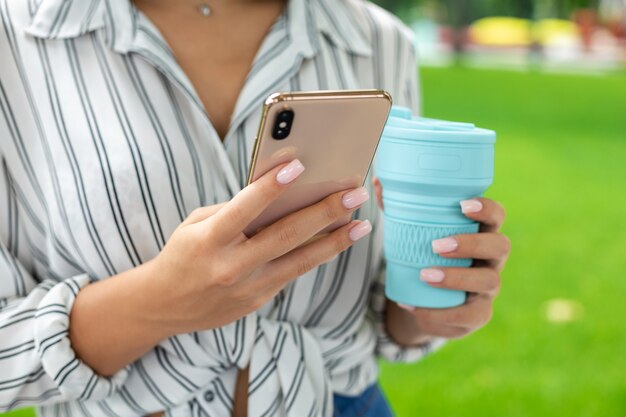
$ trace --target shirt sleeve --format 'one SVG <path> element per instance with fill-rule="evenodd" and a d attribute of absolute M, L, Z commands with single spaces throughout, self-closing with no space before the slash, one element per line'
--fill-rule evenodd
<path fill-rule="evenodd" d="M 72 349 L 68 335 L 69 323 L 69 314 L 76 296 L 82 287 L 89 284 L 90 278 L 86 275 L 79 275 L 60 280 L 52 279 L 38 280 L 36 274 L 29 270 L 25 236 L 20 227 L 20 211 L 11 177 L 4 159 L 0 153 L 0 378 L 0 412 L 31 405 L 41 405 L 76 399 L 98 399 L 108 396 L 124 383 L 128 370 L 124 369 L 109 378 L 101 377 L 78 358 Z"/>
<path fill-rule="evenodd" d="M 385 294 L 385 282 L 386 278 L 385 263 L 383 251 L 383 216 L 381 210 L 376 209 L 375 220 L 376 226 L 372 233 L 375 263 L 376 267 L 373 271 L 374 277 L 372 281 L 367 316 L 374 324 L 376 332 L 376 354 L 386 360 L 394 362 L 415 362 L 445 343 L 445 338 L 435 338 L 427 343 L 416 346 L 403 346 L 396 343 L 386 331 L 385 320 L 387 298 Z M 391 62 L 395 62 L 399 76 L 392 84 L 387 87 L 394 99 L 394 105 L 408 107 L 417 115 L 421 114 L 421 103 L 417 56 L 413 35 L 409 29 L 399 25 L 395 28 L 395 38 L 398 43 L 397 54 Z"/>

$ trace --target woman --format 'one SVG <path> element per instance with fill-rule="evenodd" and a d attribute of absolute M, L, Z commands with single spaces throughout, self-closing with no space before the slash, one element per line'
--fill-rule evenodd
<path fill-rule="evenodd" d="M 419 278 L 440 286 L 472 292 L 466 305 L 444 311 L 404 308 L 384 299 L 378 207 L 365 188 L 346 190 L 285 218 L 248 240 L 240 231 L 305 169 L 298 160 L 275 168 L 252 185 L 243 188 L 263 98 L 275 91 L 332 89 L 381 88 L 390 91 L 396 103 L 418 110 L 416 70 L 411 38 L 397 20 L 375 6 L 356 0 L 207 0 L 206 4 L 195 0 L 0 0 L 0 155 L 2 162 L 0 185 L 0 410 L 36 404 L 41 415 L 137 416 L 165 410 L 167 415 L 331 416 L 391 415 L 377 385 L 376 354 L 400 361 L 415 361 L 446 339 L 464 336 L 488 322 L 509 243 L 498 231 L 505 217 L 501 207 L 487 198 L 461 202 L 465 215 L 483 223 L 481 234 L 452 237 L 433 242 L 433 250 L 447 257 L 470 257 L 481 260 L 471 269 L 426 269 Z M 355 213 L 356 220 L 316 242 L 297 248 L 326 225 Z"/>

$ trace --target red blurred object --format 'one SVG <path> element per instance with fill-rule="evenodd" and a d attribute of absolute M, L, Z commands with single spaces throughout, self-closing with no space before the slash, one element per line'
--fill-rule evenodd
<path fill-rule="evenodd" d="M 585 52 L 590 52 L 592 47 L 592 37 L 597 25 L 598 20 L 596 11 L 592 9 L 579 9 L 574 11 L 572 19 L 578 26 L 582 45 Z"/>
<path fill-rule="evenodd" d="M 619 39 L 626 39 L 626 26 L 623 22 L 618 19 L 613 19 L 615 20 L 607 21 L 606 26 L 613 36 L 614 36 Z"/>
<path fill-rule="evenodd" d="M 464 52 L 467 48 L 467 46 L 470 42 L 469 29 L 468 27 L 459 28 L 455 28 L 450 26 L 442 26 L 439 31 L 439 35 L 442 42 L 452 47 L 456 53 L 460 53 Z"/>

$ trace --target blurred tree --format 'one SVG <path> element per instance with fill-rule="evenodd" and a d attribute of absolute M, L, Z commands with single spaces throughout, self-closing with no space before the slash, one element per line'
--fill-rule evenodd
<path fill-rule="evenodd" d="M 489 16 L 512 16 L 530 19 L 535 18 L 570 18 L 573 11 L 582 8 L 598 9 L 599 0 L 373 0 L 378 4 L 387 9 L 392 11 L 406 21 L 410 21 L 420 17 L 416 15 L 416 10 L 427 4 L 437 4 L 443 11 L 442 16 L 446 23 L 454 25 L 465 24 L 479 18 Z"/>
<path fill-rule="evenodd" d="M 534 10 L 534 0 L 518 0 L 514 1 L 515 5 L 515 10 L 513 15 L 519 17 L 528 19 L 532 19 L 535 17 Z"/>
<path fill-rule="evenodd" d="M 598 5 L 598 0 L 551 0 L 552 6 L 551 15 L 550 17 L 562 18 L 566 19 L 571 17 L 572 12 L 577 9 L 584 8 L 590 8 L 597 9 Z"/>
<path fill-rule="evenodd" d="M 473 15 L 471 6 L 472 0 L 441 0 L 446 10 L 449 25 L 451 26 L 452 44 L 456 59 L 457 64 L 462 64 L 462 55 L 465 50 L 465 47 L 467 43 L 467 33 L 465 29 L 470 24 L 474 17 Z"/>

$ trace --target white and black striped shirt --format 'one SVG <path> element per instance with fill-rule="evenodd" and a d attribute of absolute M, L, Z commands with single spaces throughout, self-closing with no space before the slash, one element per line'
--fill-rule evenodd
<path fill-rule="evenodd" d="M 438 343 L 404 350 L 387 337 L 383 327 L 384 300 L 381 266 L 381 225 L 374 198 L 356 214 L 373 221 L 374 232 L 334 260 L 300 277 L 258 311 L 222 328 L 172 337 L 109 379 L 101 377 L 75 357 L 68 338 L 69 312 L 77 292 L 91 281 L 104 279 L 150 260 L 161 250 L 171 233 L 193 208 L 229 200 L 244 184 L 263 99 L 275 91 L 380 88 L 390 91 L 396 103 L 419 109 L 415 57 L 410 34 L 396 19 L 377 7 L 359 0 L 291 0 L 262 43 L 236 106 L 229 131 L 222 144 L 199 99 L 156 27 L 127 0 L 0 0 L 0 411 L 35 404 L 41 416 L 137 416 L 163 409 L 171 416 L 231 416 L 236 370 L 250 364 L 249 416 L 332 416 L 332 392 L 355 396 L 377 379 L 376 354 L 391 360 L 416 360 Z"/>

